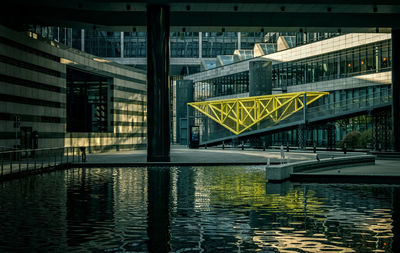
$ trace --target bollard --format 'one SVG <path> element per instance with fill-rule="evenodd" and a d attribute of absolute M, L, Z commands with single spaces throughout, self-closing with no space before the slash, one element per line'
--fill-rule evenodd
<path fill-rule="evenodd" d="M 45 157 L 43 153 L 44 153 L 43 149 L 41 152 L 42 153 L 41 164 L 41 169 L 43 169 L 44 163 L 44 157 Z"/>
<path fill-rule="evenodd" d="M 84 162 L 82 163 L 86 162 L 86 147 L 80 147 L 82 159 L 81 158 L 81 162 Z"/>
<path fill-rule="evenodd" d="M 85 152 L 86 147 L 81 147 L 82 157 L 81 161 L 84 162 L 86 162 L 86 150 Z"/>
<path fill-rule="evenodd" d="M 12 174 L 12 168 L 13 167 L 12 163 L 13 165 L 12 160 L 12 154 L 14 153 L 10 152 L 10 158 L 9 156 L 10 160 L 10 173 L 8 174 Z"/>
<path fill-rule="evenodd" d="M 19 161 L 19 164 L 18 169 L 19 167 L 18 171 L 21 172 L 21 162 L 22 154 L 20 150 L 19 154 L 19 156 L 17 152 L 18 152 L 17 150 L 15 154 Z"/>

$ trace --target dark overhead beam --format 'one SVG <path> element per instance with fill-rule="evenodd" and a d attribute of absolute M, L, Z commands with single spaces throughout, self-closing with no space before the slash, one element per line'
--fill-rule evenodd
<path fill-rule="evenodd" d="M 238 27 L 242 26 L 249 27 L 333 27 L 400 27 L 400 14 L 366 14 L 354 13 L 350 14 L 336 13 L 238 13 L 200 12 L 193 13 L 181 12 L 175 12 L 171 17 L 171 26 L 205 26 L 216 27 L 214 26 L 226 27 L 233 26 Z"/>
<path fill-rule="evenodd" d="M 274 27 L 299 28 L 330 28 L 337 29 L 354 28 L 353 32 L 357 31 L 357 28 L 400 28 L 400 13 L 342 13 L 328 12 L 324 13 L 312 12 L 226 12 L 205 11 L 201 12 L 197 11 L 182 11 L 178 12 L 171 12 L 171 31 L 186 29 L 184 31 L 208 31 L 221 30 L 221 26 L 230 31 L 229 27 L 233 27 L 238 31 L 246 30 L 253 28 L 257 30 L 265 27 L 267 31 Z M 25 5 L 15 5 L 0 9 L 0 22 L 4 24 L 18 23 L 27 24 L 55 25 L 62 24 L 75 27 L 81 24 L 81 27 L 86 27 L 91 25 L 110 27 L 137 27 L 138 32 L 146 26 L 146 12 L 142 11 L 102 11 L 79 9 L 56 8 L 51 6 Z"/>

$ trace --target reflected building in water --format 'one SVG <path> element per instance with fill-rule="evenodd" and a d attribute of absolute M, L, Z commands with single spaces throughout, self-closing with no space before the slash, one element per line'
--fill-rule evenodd
<path fill-rule="evenodd" d="M 73 252 L 92 250 L 110 252 L 133 251 L 150 252 L 173 251 L 221 251 L 254 250 L 277 252 L 293 250 L 355 252 L 394 252 L 398 243 L 399 204 L 398 187 L 386 185 L 357 185 L 303 184 L 287 183 L 281 192 L 271 193 L 269 183 L 265 183 L 265 171 L 260 168 L 231 167 L 221 168 L 167 168 L 154 167 L 150 168 L 105 168 L 75 169 L 34 176 L 16 181 L 3 182 L 1 186 L 2 191 L 0 217 L 0 251 L 17 252 L 39 249 L 46 251 L 67 250 Z"/>

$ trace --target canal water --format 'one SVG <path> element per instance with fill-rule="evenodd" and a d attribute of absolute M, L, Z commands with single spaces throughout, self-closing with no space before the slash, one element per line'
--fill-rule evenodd
<path fill-rule="evenodd" d="M 399 252 L 400 200 L 400 189 L 398 185 L 324 184 L 294 183 L 272 184 L 265 181 L 265 170 L 261 167 L 196 167 L 150 168 L 84 168 L 61 171 L 0 183 L 0 252 L 245 252 L 249 251 L 266 252 Z"/>

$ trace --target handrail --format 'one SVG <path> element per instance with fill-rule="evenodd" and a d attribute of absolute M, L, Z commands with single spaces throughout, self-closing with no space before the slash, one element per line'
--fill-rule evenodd
<path fill-rule="evenodd" d="M 10 178 L 15 176 L 36 173 L 46 170 L 56 168 L 62 165 L 67 165 L 71 163 L 85 161 L 86 155 L 84 151 L 82 153 L 81 147 L 55 147 L 51 148 L 29 149 L 18 149 L 3 151 L 0 152 L 0 180 L 6 178 Z"/>
<path fill-rule="evenodd" d="M 13 149 L 4 151 L 0 151 L 0 154 L 14 152 L 21 152 L 36 151 L 51 150 L 65 148 L 79 148 L 77 147 L 51 147 L 53 148 L 48 148 L 32 149 Z"/>
<path fill-rule="evenodd" d="M 389 105 L 391 101 L 391 89 L 389 88 L 378 96 L 374 96 L 371 94 L 365 94 L 350 98 L 348 98 L 333 102 L 326 101 L 327 103 L 307 107 L 307 121 L 312 121 L 321 119 L 325 120 L 330 117 L 334 118 L 339 116 L 341 117 L 347 114 L 351 114 L 355 112 L 359 112 L 361 110 L 367 110 L 378 107 Z M 220 141 L 224 139 L 234 139 L 237 137 L 224 128 L 215 126 L 215 124 L 210 127 L 206 126 L 208 123 L 202 123 L 204 124 L 201 130 L 201 143 L 208 143 L 213 140 Z M 304 119 L 304 114 L 298 112 L 278 123 L 268 119 L 265 119 L 251 129 L 249 129 L 247 136 L 253 132 L 259 135 L 261 130 L 271 128 L 275 130 L 280 124 L 286 127 L 292 123 L 297 124 Z M 208 122 L 206 118 L 195 116 L 201 119 L 206 119 L 197 121 L 198 122 Z"/>

